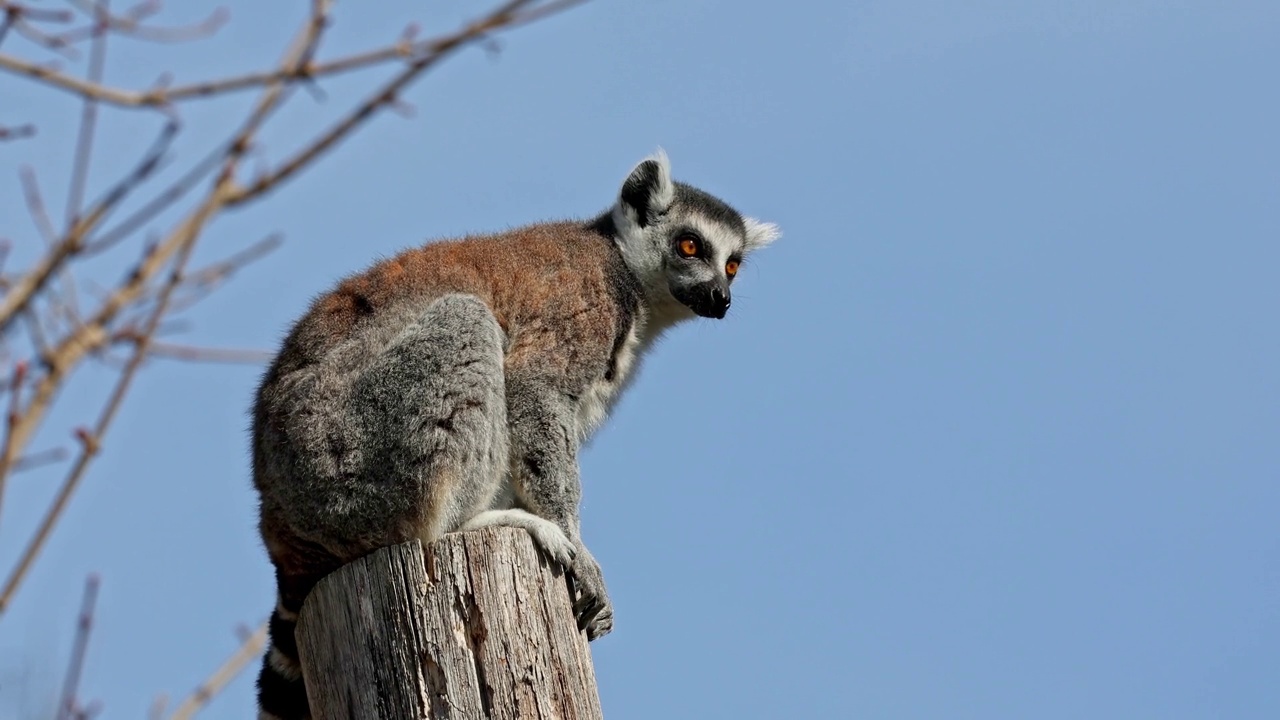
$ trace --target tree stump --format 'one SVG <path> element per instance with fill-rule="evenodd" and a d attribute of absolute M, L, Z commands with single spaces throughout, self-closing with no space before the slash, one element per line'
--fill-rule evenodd
<path fill-rule="evenodd" d="M 600 720 L 602 716 L 587 639 L 576 627 L 569 590 L 562 570 L 535 548 L 528 532 L 507 528 L 490 528 L 448 536 L 424 548 L 416 541 L 382 549 L 344 567 L 319 582 L 302 606 L 296 636 L 313 716 L 317 720 L 464 720 L 533 718 L 575 720 Z"/>

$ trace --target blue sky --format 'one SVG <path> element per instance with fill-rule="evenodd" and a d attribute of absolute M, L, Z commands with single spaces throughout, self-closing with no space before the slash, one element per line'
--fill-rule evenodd
<path fill-rule="evenodd" d="M 632 163 L 662 145 L 677 175 L 784 229 L 785 237 L 743 268 L 730 318 L 687 325 L 665 340 L 584 456 L 584 535 L 603 567 L 617 611 L 616 631 L 593 647 L 603 704 L 610 719 L 661 717 L 1058 718 L 1270 718 L 1280 716 L 1280 328 L 1280 96 L 1275 93 L 1280 7 L 1271 2 L 932 0 L 767 3 L 723 0 L 601 1 L 505 37 L 497 57 L 472 49 L 413 87 L 414 117 L 386 116 L 267 202 L 217 221 L 199 252 L 207 262 L 278 230 L 287 244 L 190 314 L 192 343 L 271 348 L 310 299 L 340 276 L 423 239 L 602 211 Z M 236 647 L 235 626 L 261 621 L 274 602 L 271 571 L 258 542 L 247 458 L 247 410 L 259 368 L 156 362 L 148 369 L 42 562 L 0 626 L 0 715 L 26 717 L 48 707 L 62 677 L 84 574 L 104 576 L 83 695 L 103 700 L 106 717 L 142 717 L 156 693 L 182 698 Z M 187 80 L 271 63 L 301 17 L 302 5 L 239 1 L 219 39 L 178 49 L 120 45 L 107 74 L 114 83 L 143 87 L 162 65 Z M 53 179 L 66 167 L 70 100 L 0 76 L 0 123 L 39 120 L 41 137 L 0 146 L 0 168 L 29 162 Z M 428 31 L 449 28 L 475 4 L 453 1 L 341 8 L 329 53 L 382 43 L 413 18 Z M 265 156 L 276 158 L 366 84 L 356 77 L 329 83 L 326 101 L 300 96 L 265 137 Z M 0 565 L 8 567 L 57 480 L 36 471 L 13 480 L 0 524 Z M 99 189 L 149 141 L 150 120 L 115 114 L 97 158 Z M 190 104 L 180 159 L 199 156 L 201 133 L 224 127 L 253 99 L 249 94 L 225 104 Z M 34 248 L 13 171 L 0 173 L 0 232 Z M 67 393 L 53 428 L 84 421 L 97 405 L 92 371 Z M 206 711 L 208 718 L 246 717 L 253 693 L 246 674 Z"/>

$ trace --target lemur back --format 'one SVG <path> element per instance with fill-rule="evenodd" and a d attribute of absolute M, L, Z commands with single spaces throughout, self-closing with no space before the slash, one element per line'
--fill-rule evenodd
<path fill-rule="evenodd" d="M 338 567 L 382 546 L 495 524 L 523 527 L 576 580 L 578 622 L 592 640 L 610 631 L 613 615 L 600 570 L 579 533 L 577 448 L 604 416 L 652 340 L 673 323 L 698 315 L 722 318 L 729 305 L 729 285 L 746 253 L 775 239 L 776 227 L 745 218 L 711 195 L 672 181 L 664 154 L 639 164 L 627 178 L 612 210 L 590 221 L 541 223 L 499 234 L 428 244 L 376 264 L 316 299 L 291 331 L 259 387 L 253 415 L 253 476 L 260 495 L 260 531 L 276 571 L 279 595 L 270 625 L 271 644 L 259 678 L 260 718 L 291 720 L 310 717 L 293 634 L 298 611 L 315 582 Z"/>

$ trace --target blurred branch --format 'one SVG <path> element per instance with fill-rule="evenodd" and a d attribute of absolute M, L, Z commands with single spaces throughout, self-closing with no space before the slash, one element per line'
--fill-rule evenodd
<path fill-rule="evenodd" d="M 98 100 L 92 98 L 85 98 L 82 105 L 81 118 L 76 145 L 67 200 L 66 223 L 69 228 L 75 222 L 83 202 L 84 190 L 91 160 L 93 141 L 97 123 Z M 101 83 L 105 62 L 107 32 L 104 18 L 109 16 L 104 0 L 100 10 L 96 10 L 92 32 L 92 40 L 88 73 L 88 80 L 96 84 Z"/>
<path fill-rule="evenodd" d="M 36 129 L 34 125 L 28 123 L 17 126 L 0 126 L 0 141 L 6 141 L 33 137 L 36 133 Z M 0 40 L 3 40 L 3 21 L 0 19 Z"/>
<path fill-rule="evenodd" d="M 152 356 L 165 357 L 173 359 L 194 362 L 203 362 L 261 364 L 268 362 L 273 356 L 273 352 L 265 350 L 221 348 L 209 348 L 153 342 L 150 352 Z"/>
<path fill-rule="evenodd" d="M 501 28 L 516 26 L 581 3 L 586 0 L 564 0 L 547 4 L 524 15 L 518 14 L 519 9 L 534 3 L 529 0 L 512 0 L 485 17 L 468 25 L 455 33 L 431 41 L 425 52 L 417 53 L 404 69 L 329 129 L 285 161 L 276 169 L 257 179 L 250 185 L 229 198 L 228 203 L 234 205 L 256 198 L 286 180 L 330 149 L 375 114 L 378 109 L 395 105 L 399 93 L 425 71 L 454 51 L 472 42 L 486 38 L 491 31 Z"/>
<path fill-rule="evenodd" d="M 75 18 L 69 11 L 52 11 L 34 7 L 28 4 L 0 0 L 0 8 L 4 13 L 4 23 L 3 28 L 6 32 L 11 28 L 31 42 L 68 57 L 74 57 L 75 53 L 61 39 L 38 28 L 35 23 L 69 23 Z"/>
<path fill-rule="evenodd" d="M 93 623 L 94 613 L 100 580 L 96 574 L 90 574 L 87 578 L 70 662 L 56 716 L 57 720 L 75 720 L 91 713 L 81 709 L 78 699 L 79 683 L 87 653 L 89 637 Z"/>
<path fill-rule="evenodd" d="M 66 459 L 68 454 L 66 448 L 59 447 L 49 449 L 26 455 L 17 459 L 14 464 L 13 468 L 13 472 L 19 472 L 32 469 L 46 465 L 56 463 Z"/>
<path fill-rule="evenodd" d="M 149 353 L 152 357 L 161 357 L 183 361 L 196 362 L 261 364 L 271 360 L 273 353 L 267 350 L 220 348 L 210 348 L 160 342 L 151 338 Z M 123 330 L 115 335 L 116 342 L 136 345 L 144 340 L 143 332 L 132 330 Z"/>
<path fill-rule="evenodd" d="M 214 264 L 193 271 L 183 280 L 186 286 L 205 292 L 210 291 L 229 279 L 237 272 L 250 264 L 259 260 L 279 247 L 283 240 L 280 235 L 274 234 Z"/>
<path fill-rule="evenodd" d="M 108 31 L 135 39 L 167 43 L 185 42 L 208 37 L 216 33 L 229 20 L 229 12 L 223 7 L 216 8 L 206 19 L 189 25 L 170 27 L 153 27 L 142 22 L 160 11 L 161 3 L 157 0 L 147 0 L 136 5 L 122 15 L 114 15 L 107 11 L 106 2 L 87 2 L 83 0 L 68 0 L 84 14 L 93 19 L 93 24 L 59 34 L 59 39 L 70 45 L 92 36 L 96 25 Z"/>
<path fill-rule="evenodd" d="M 583 3 L 588 0 L 560 0 L 545 3 L 521 13 L 516 13 L 524 6 L 535 4 L 533 0 L 517 0 L 502 7 L 460 32 L 420 41 L 412 41 L 408 32 L 393 44 L 323 62 L 308 62 L 296 67 L 286 67 L 169 87 L 156 87 L 141 91 L 116 88 L 66 75 L 50 68 L 0 53 L 0 68 L 78 95 L 121 107 L 159 107 L 190 99 L 210 97 L 228 92 L 253 88 L 279 82 L 308 81 L 378 65 L 394 60 L 414 62 L 424 57 L 445 54 L 461 42 L 473 39 L 489 31 L 512 28 L 531 23 Z"/>
<path fill-rule="evenodd" d="M 147 716 L 149 720 L 164 720 L 165 716 L 165 711 L 168 701 L 168 696 L 164 694 L 160 694 L 155 697 L 149 710 Z"/>
<path fill-rule="evenodd" d="M 85 214 L 76 218 L 67 231 L 40 260 L 13 285 L 0 301 L 0 335 L 7 331 L 17 315 L 24 311 L 59 269 L 67 262 L 85 249 L 84 238 L 117 205 L 154 172 L 178 130 L 177 120 L 170 118 L 152 147 L 135 168 Z M 24 168 L 22 176 L 29 209 L 41 233 L 51 237 L 56 236 L 36 184 L 34 171 Z M 3 475 L 3 464 L 0 460 L 0 479 Z"/>
<path fill-rule="evenodd" d="M 169 716 L 169 720 L 188 720 L 207 705 L 210 701 L 214 697 L 250 663 L 260 657 L 265 644 L 267 633 L 267 624 L 263 623 L 250 636 L 243 640 L 242 644 L 220 667 L 177 707 L 173 714 Z"/>
<path fill-rule="evenodd" d="M 19 171 L 20 181 L 23 187 L 24 195 L 29 214 L 46 243 L 51 244 L 56 243 L 57 233 L 49 216 L 40 191 L 38 181 L 34 169 L 29 166 L 23 166 Z M 0 311 L 0 317 L 10 317 L 16 310 Z M 8 296 L 6 296 L 6 306 L 8 303 Z M 16 308 L 21 310 L 21 305 Z"/>
<path fill-rule="evenodd" d="M 6 0 L 0 0 L 0 9 L 6 18 L 16 19 L 21 18 L 27 18 L 34 21 L 61 23 L 70 22 L 73 18 L 72 12 L 61 10 L 49 10 Z"/>

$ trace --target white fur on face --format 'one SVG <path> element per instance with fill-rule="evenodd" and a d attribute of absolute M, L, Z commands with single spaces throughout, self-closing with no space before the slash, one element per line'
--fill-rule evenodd
<path fill-rule="evenodd" d="M 744 249 L 749 252 L 762 248 L 770 244 L 780 237 L 781 233 L 779 226 L 773 223 L 765 223 L 749 217 L 743 217 L 746 228 L 746 244 Z"/>
<path fill-rule="evenodd" d="M 705 250 L 712 260 L 711 264 L 713 269 L 720 274 L 724 274 L 724 268 L 729 258 L 735 254 L 743 254 L 746 250 L 744 239 L 735 228 L 728 227 L 705 217 L 695 215 L 682 219 L 683 223 L 690 226 L 699 233 L 705 244 Z"/>

